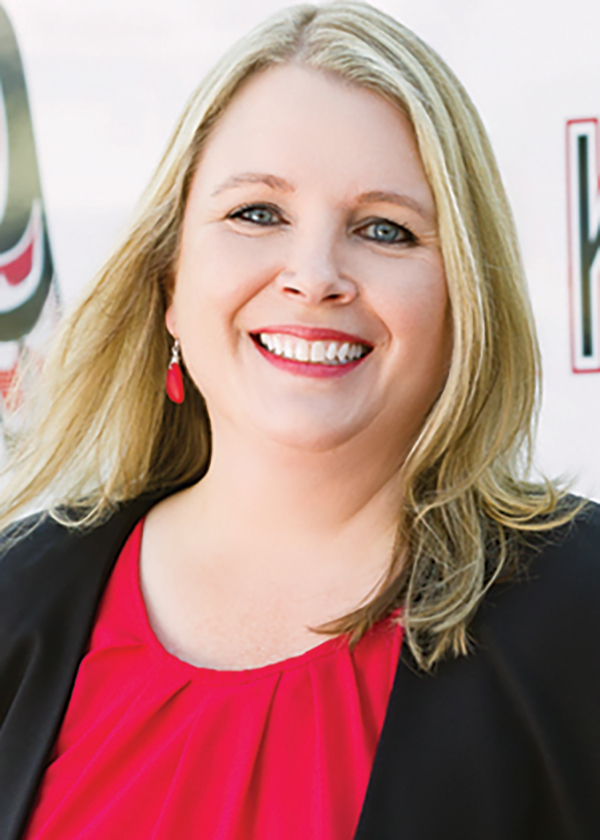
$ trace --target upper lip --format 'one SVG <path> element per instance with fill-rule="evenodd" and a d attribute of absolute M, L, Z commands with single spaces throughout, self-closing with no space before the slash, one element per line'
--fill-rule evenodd
<path fill-rule="evenodd" d="M 331 341 L 346 342 L 356 344 L 360 344 L 372 348 L 374 343 L 356 335 L 337 330 L 299 325 L 276 325 L 265 327 L 251 331 L 251 335 L 259 335 L 264 333 L 277 334 L 286 334 L 310 341 Z"/>

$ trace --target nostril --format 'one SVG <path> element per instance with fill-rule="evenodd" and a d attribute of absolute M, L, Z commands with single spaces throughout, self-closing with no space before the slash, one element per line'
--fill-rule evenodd
<path fill-rule="evenodd" d="M 335 280 L 327 280 L 313 276 L 306 278 L 289 278 L 286 283 L 281 277 L 279 289 L 288 296 L 299 296 L 308 300 L 333 303 L 340 303 L 349 302 L 355 295 L 355 290 L 339 279 Z"/>

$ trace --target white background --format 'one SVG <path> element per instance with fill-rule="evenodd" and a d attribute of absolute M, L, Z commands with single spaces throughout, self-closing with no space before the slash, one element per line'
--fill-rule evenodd
<path fill-rule="evenodd" d="M 61 0 L 3 0 L 18 36 L 26 71 L 51 238 L 62 297 L 67 307 L 103 261 L 157 162 L 178 113 L 201 76 L 227 46 L 273 10 L 289 4 L 273 0 Z M 538 452 L 539 463 L 547 473 L 572 475 L 577 490 L 600 500 L 600 374 L 572 374 L 569 347 L 565 147 L 565 120 L 578 117 L 600 117 L 600 1 L 591 0 L 379 0 L 375 4 L 408 25 L 440 52 L 468 88 L 490 132 L 517 219 L 543 351 L 545 380 Z"/>

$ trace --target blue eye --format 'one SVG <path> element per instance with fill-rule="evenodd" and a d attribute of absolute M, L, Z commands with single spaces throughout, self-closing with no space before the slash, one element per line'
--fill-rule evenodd
<path fill-rule="evenodd" d="M 244 220 L 260 226 L 272 226 L 276 224 L 280 221 L 280 216 L 274 209 L 266 205 L 249 205 L 233 212 L 227 217 Z"/>
<path fill-rule="evenodd" d="M 366 238 L 384 244 L 413 243 L 417 240 L 412 232 L 405 227 L 386 220 L 376 220 L 372 221 L 360 228 L 360 232 L 366 233 Z"/>

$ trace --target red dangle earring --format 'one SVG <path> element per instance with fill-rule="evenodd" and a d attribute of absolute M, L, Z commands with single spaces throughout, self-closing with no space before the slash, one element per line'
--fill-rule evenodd
<path fill-rule="evenodd" d="M 184 398 L 184 388 L 182 374 L 180 364 L 180 347 L 179 340 L 175 339 L 173 344 L 171 357 L 166 376 L 166 392 L 171 401 L 177 404 L 183 403 Z"/>

